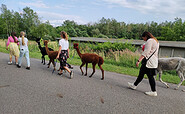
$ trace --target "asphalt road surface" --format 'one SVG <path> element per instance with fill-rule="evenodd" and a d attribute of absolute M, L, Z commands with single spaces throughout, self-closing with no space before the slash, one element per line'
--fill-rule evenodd
<path fill-rule="evenodd" d="M 136 90 L 132 90 L 127 87 L 127 82 L 134 82 L 136 78 L 131 76 L 110 72 L 105 71 L 105 78 L 102 82 L 101 77 L 101 71 L 97 70 L 91 79 L 87 76 L 82 76 L 80 71 L 79 66 L 74 66 L 74 78 L 69 80 L 69 75 L 70 74 L 66 73 L 62 76 L 57 75 L 57 71 L 52 74 L 53 67 L 47 68 L 47 66 L 41 64 L 41 60 L 31 58 L 31 70 L 26 70 L 26 61 L 24 57 L 22 67 L 17 69 L 16 65 L 7 65 L 9 58 L 9 54 L 0 53 L 0 114 L 147 114 L 162 114 L 166 113 L 171 114 L 185 114 L 185 92 L 182 92 L 185 88 L 184 86 L 181 86 L 178 91 L 173 89 L 178 85 L 174 84 L 170 84 L 170 88 L 167 89 L 165 86 L 158 81 L 156 82 L 158 95 L 157 97 L 148 96 L 143 93 L 146 91 L 150 91 L 148 80 L 144 79 L 140 84 Z M 88 70 L 88 76 L 93 71 L 90 67 Z M 57 68 L 60 66 L 57 64 Z"/>

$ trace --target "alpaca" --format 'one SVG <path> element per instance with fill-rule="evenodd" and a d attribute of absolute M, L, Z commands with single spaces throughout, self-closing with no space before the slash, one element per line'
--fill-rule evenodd
<path fill-rule="evenodd" d="M 162 71 L 169 70 L 176 70 L 176 71 L 178 75 L 181 80 L 181 81 L 175 89 L 178 89 L 182 83 L 185 79 L 184 73 L 185 69 L 185 59 L 180 57 L 172 57 L 168 58 L 159 58 L 157 72 L 158 70 L 159 76 L 159 81 L 166 85 L 168 89 L 169 87 L 169 86 L 166 82 L 162 81 L 161 77 L 162 75 Z"/>
<path fill-rule="evenodd" d="M 41 59 L 42 57 L 42 61 L 41 64 L 42 62 L 44 66 L 45 64 L 45 55 L 47 55 L 47 53 L 45 47 L 41 47 L 40 43 L 40 39 L 42 38 L 36 38 L 36 42 L 38 43 L 38 46 L 42 55 Z M 48 47 L 49 51 L 53 51 L 53 49 L 49 48 Z"/>
<path fill-rule="evenodd" d="M 48 68 L 49 68 L 52 61 L 53 67 L 54 65 L 54 69 L 55 71 L 55 67 L 56 65 L 54 61 L 56 58 L 58 54 L 58 51 L 51 51 L 49 50 L 47 45 L 48 43 L 48 41 L 46 40 L 44 40 L 45 49 L 47 53 L 50 60 L 49 59 Z M 67 62 L 67 67 L 71 69 L 73 69 L 73 67 L 68 63 Z M 60 66 L 58 70 L 59 72 L 60 70 Z M 60 61 L 60 57 L 58 60 Z"/>
<path fill-rule="evenodd" d="M 93 67 L 93 71 L 91 75 L 88 77 L 92 77 L 92 76 L 95 72 L 95 67 L 98 62 L 98 65 L 102 72 L 102 76 L 101 80 L 104 80 L 104 71 L 101 65 L 102 65 L 104 61 L 102 57 L 97 55 L 98 54 L 89 53 L 81 54 L 81 52 L 80 52 L 78 47 L 78 43 L 74 43 L 74 50 L 75 48 L 78 54 L 81 59 L 82 63 L 80 67 L 82 74 L 83 76 L 84 73 L 82 69 L 83 65 L 87 64 L 86 65 L 86 71 L 85 76 L 87 76 L 87 71 L 88 63 L 92 63 Z"/>
<path fill-rule="evenodd" d="M 49 68 L 52 61 L 52 63 L 55 71 L 55 66 L 56 66 L 54 61 L 56 58 L 58 54 L 58 51 L 49 51 L 48 47 L 47 43 L 48 45 L 48 41 L 46 40 L 44 40 L 45 49 L 47 53 L 50 60 L 49 59 L 48 68 Z"/>

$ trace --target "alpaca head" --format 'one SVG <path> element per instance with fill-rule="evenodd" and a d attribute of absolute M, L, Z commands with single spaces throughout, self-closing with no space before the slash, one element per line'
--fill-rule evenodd
<path fill-rule="evenodd" d="M 40 39 L 42 38 L 36 38 L 35 42 L 36 40 L 36 42 L 40 42 Z"/>
<path fill-rule="evenodd" d="M 79 44 L 77 43 L 72 44 L 74 45 L 74 49 L 77 49 Z"/>
<path fill-rule="evenodd" d="M 46 44 L 47 46 L 48 41 L 46 40 L 43 41 L 45 46 Z"/>

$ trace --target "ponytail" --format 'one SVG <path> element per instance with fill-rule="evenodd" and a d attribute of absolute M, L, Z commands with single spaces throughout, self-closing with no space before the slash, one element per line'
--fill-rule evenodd
<path fill-rule="evenodd" d="M 68 40 L 68 36 L 66 32 L 62 31 L 61 30 L 61 35 L 64 39 Z"/>
<path fill-rule="evenodd" d="M 20 37 L 22 37 L 22 45 L 26 45 L 25 44 L 24 40 L 25 32 L 22 31 L 20 34 Z"/>

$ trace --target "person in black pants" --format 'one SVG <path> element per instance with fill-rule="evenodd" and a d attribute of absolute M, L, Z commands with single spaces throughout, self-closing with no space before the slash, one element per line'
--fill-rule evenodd
<path fill-rule="evenodd" d="M 138 67 L 140 62 L 142 61 L 142 65 L 141 65 L 138 77 L 134 83 L 132 83 L 128 82 L 128 86 L 132 89 L 136 89 L 138 84 L 143 80 L 145 73 L 148 77 L 151 88 L 151 91 L 149 92 L 145 92 L 146 95 L 155 96 L 157 96 L 156 87 L 155 79 L 154 78 L 155 73 L 156 75 L 156 70 L 158 66 L 158 55 L 159 43 L 157 39 L 149 32 L 144 32 L 142 35 L 143 40 L 147 42 L 145 44 L 144 46 L 142 55 L 140 57 L 136 63 L 137 68 Z"/>

